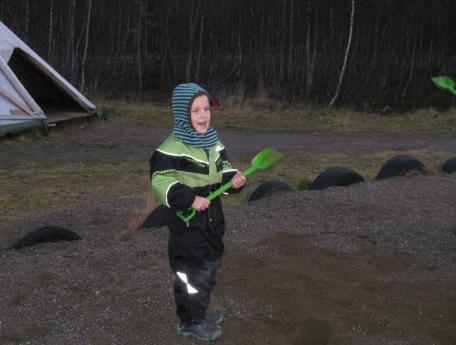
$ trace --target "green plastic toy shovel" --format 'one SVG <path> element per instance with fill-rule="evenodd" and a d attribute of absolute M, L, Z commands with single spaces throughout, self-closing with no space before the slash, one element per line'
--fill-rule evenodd
<path fill-rule="evenodd" d="M 447 76 L 439 76 L 431 79 L 437 87 L 443 90 L 446 90 L 450 92 L 454 95 L 456 96 L 455 82 L 450 78 Z"/>
<path fill-rule="evenodd" d="M 242 173 L 243 176 L 247 177 L 253 174 L 258 170 L 266 170 L 272 168 L 283 156 L 283 154 L 276 150 L 270 148 L 266 148 L 261 151 L 255 155 L 251 161 L 251 166 Z M 210 201 L 216 198 L 229 189 L 233 187 L 232 180 L 210 194 L 207 198 Z M 183 221 L 186 222 L 190 221 L 195 215 L 197 211 L 193 208 L 189 208 L 186 212 L 177 212 L 178 217 Z"/>

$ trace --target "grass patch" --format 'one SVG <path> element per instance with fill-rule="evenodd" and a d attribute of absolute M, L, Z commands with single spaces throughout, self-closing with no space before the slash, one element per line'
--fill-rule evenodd
<path fill-rule="evenodd" d="M 315 133 L 342 134 L 371 134 L 448 137 L 456 135 L 456 109 L 440 112 L 433 109 L 424 109 L 409 113 L 398 114 L 392 113 L 384 116 L 378 113 L 370 112 L 357 112 L 345 109 L 314 107 L 302 105 L 287 106 L 276 102 L 265 100 L 254 100 L 247 102 L 242 102 L 230 97 L 220 107 L 212 109 L 214 127 L 218 129 L 244 129 L 267 130 L 300 131 Z M 171 128 L 173 120 L 171 106 L 167 105 L 144 103 L 130 103 L 119 101 L 101 101 L 108 118 L 139 124 Z"/>
<path fill-rule="evenodd" d="M 272 109 L 259 110 L 252 107 L 247 107 L 235 112 L 232 108 L 216 110 L 214 121 L 217 127 L 226 128 L 246 128 L 262 130 L 274 130 L 301 131 L 315 133 L 342 134 L 377 134 L 431 136 L 443 137 L 454 136 L 456 132 L 456 110 L 441 113 L 431 109 L 427 110 L 420 110 L 414 113 L 397 114 L 385 116 L 375 113 L 368 113 L 356 112 L 344 109 L 337 109 L 302 107 L 291 107 L 281 110 L 272 108 Z"/>
<path fill-rule="evenodd" d="M 44 127 L 35 127 L 28 129 L 21 133 L 6 137 L 0 138 L 0 145 L 9 146 L 18 146 L 33 145 L 37 141 L 43 140 L 47 138 L 58 138 L 69 135 L 82 129 L 84 129 L 89 126 L 92 121 L 98 121 L 98 118 L 92 116 L 90 117 L 86 117 L 69 120 L 61 123 L 57 126 L 48 128 L 48 132 L 46 134 Z"/>
<path fill-rule="evenodd" d="M 27 145 L 32 143 L 37 140 L 40 140 L 46 137 L 43 127 L 36 126 L 14 135 L 0 138 L 0 145 Z"/>
<path fill-rule="evenodd" d="M 171 106 L 148 103 L 130 103 L 123 101 L 101 101 L 104 111 L 105 116 L 109 119 L 114 119 L 118 121 L 129 122 L 142 125 L 148 125 L 162 127 L 171 128 L 173 124 L 173 119 Z"/>
<path fill-rule="evenodd" d="M 0 189 L 2 193 L 0 197 L 0 214 L 6 215 L 11 220 L 25 216 L 40 215 L 53 210 L 64 209 L 82 201 L 90 205 L 90 200 L 94 198 L 119 196 L 124 197 L 136 197 L 144 193 L 148 185 L 148 166 L 143 162 L 124 161 L 119 163 L 92 163 L 32 162 L 10 168 L 1 168 Z"/>
<path fill-rule="evenodd" d="M 133 210 L 132 217 L 129 221 L 129 230 L 134 231 L 157 205 L 157 201 L 151 194 L 149 187 L 149 173 L 147 164 L 141 160 L 130 160 L 116 163 L 108 163 L 86 162 L 82 163 L 42 162 L 31 162 L 11 168 L 0 168 L 1 179 L 0 180 L 0 213 L 10 221 L 21 217 L 42 215 L 48 212 L 72 207 L 76 204 L 85 203 L 89 208 L 92 200 L 103 198 L 131 198 L 137 200 L 144 200 L 144 208 Z M 233 205 L 245 203 L 256 188 L 263 182 L 271 180 L 278 180 L 286 183 L 295 190 L 305 190 L 314 179 L 326 168 L 339 166 L 353 169 L 363 176 L 366 181 L 373 180 L 386 160 L 398 154 L 408 154 L 420 160 L 431 171 L 438 173 L 444 161 L 448 159 L 448 153 L 429 150 L 420 150 L 416 151 L 400 152 L 389 151 L 373 153 L 328 153 L 296 155 L 286 155 L 273 169 L 259 172 L 249 178 L 249 183 L 241 193 L 223 197 L 225 205 Z M 250 164 L 250 157 L 233 160 L 233 166 L 245 170 Z"/>

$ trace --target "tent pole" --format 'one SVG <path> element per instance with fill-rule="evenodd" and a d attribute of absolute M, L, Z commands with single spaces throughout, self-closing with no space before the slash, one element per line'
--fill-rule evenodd
<path fill-rule="evenodd" d="M 12 95 L 2 88 L 0 86 L 0 94 L 1 94 L 29 115 L 33 116 L 33 112 L 29 109 L 28 109 L 26 105 L 23 104 L 17 99 Z"/>

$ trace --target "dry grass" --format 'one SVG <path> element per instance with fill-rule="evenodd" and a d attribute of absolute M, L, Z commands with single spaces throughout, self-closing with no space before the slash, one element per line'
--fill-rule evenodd
<path fill-rule="evenodd" d="M 162 126 L 171 129 L 173 121 L 171 105 L 163 105 L 148 103 L 130 103 L 123 101 L 100 101 L 102 106 L 105 108 L 105 114 L 109 117 L 114 118 L 119 121 L 132 122 L 139 124 L 145 125 Z"/>
<path fill-rule="evenodd" d="M 149 184 L 148 167 L 141 161 L 124 161 L 115 164 L 109 163 L 45 163 L 31 162 L 11 169 L 1 168 L 0 173 L 2 177 L 0 181 L 0 213 L 8 216 L 11 220 L 26 216 L 43 214 L 50 211 L 70 207 L 77 202 L 83 201 L 90 205 L 90 201 L 102 197 L 120 197 L 135 200 L 143 200 L 142 205 L 133 212 L 126 231 L 125 236 L 135 232 L 158 203 L 154 196 L 147 188 Z M 392 151 L 345 154 L 341 153 L 328 153 L 296 155 L 286 155 L 273 169 L 257 173 L 249 178 L 249 183 L 242 193 L 223 197 L 226 204 L 241 204 L 246 202 L 252 192 L 263 182 L 270 180 L 278 180 L 287 183 L 295 190 L 304 190 L 324 170 L 330 167 L 346 167 L 354 170 L 363 176 L 366 181 L 373 180 L 386 160 L 398 154 L 407 154 L 420 160 L 426 167 L 425 173 L 438 173 L 443 162 L 449 158 L 448 153 L 428 150 L 399 152 Z M 246 170 L 250 163 L 250 158 L 233 160 L 233 166 Z"/>
<path fill-rule="evenodd" d="M 124 239 L 128 239 L 137 232 L 150 214 L 159 204 L 159 202 L 155 195 L 149 191 L 145 191 L 143 196 L 144 202 L 144 206 L 134 209 L 132 215 L 128 218 L 127 228 L 121 236 Z"/>
<path fill-rule="evenodd" d="M 220 129 L 226 128 L 270 130 L 303 131 L 317 133 L 340 134 L 400 134 L 434 136 L 443 137 L 454 136 L 456 132 L 456 109 L 440 112 L 433 109 L 424 109 L 409 113 L 401 114 L 392 113 L 385 116 L 379 113 L 369 112 L 356 112 L 352 110 L 345 109 L 314 107 L 303 105 L 297 105 L 289 106 L 266 99 L 244 101 L 231 97 L 224 101 L 221 107 L 213 108 L 213 125 Z M 108 115 L 118 120 L 168 128 L 172 127 L 172 113 L 170 105 L 143 103 L 130 103 L 118 101 L 101 101 Z"/>
<path fill-rule="evenodd" d="M 95 198 L 120 195 L 125 198 L 135 198 L 144 192 L 144 187 L 148 185 L 148 166 L 143 162 L 125 161 L 114 164 L 110 163 L 32 162 L 11 168 L 0 168 L 0 189 L 2 193 L 0 197 L 0 214 L 5 214 L 11 219 L 17 218 L 29 215 L 38 215 L 54 210 L 70 207 L 77 202 L 82 200 L 88 204 Z"/>

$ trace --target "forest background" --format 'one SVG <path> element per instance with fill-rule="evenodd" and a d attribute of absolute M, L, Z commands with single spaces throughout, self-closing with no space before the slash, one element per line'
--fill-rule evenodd
<path fill-rule="evenodd" d="M 456 72 L 456 0 L 267 0 L 261 1 L 221 0 L 4 0 L 0 4 L 0 19 L 66 78 L 91 97 L 149 100 L 161 95 L 167 95 L 175 84 L 185 81 L 197 82 L 224 96 L 235 95 L 245 98 L 270 97 L 284 102 L 349 106 L 360 110 L 385 109 L 412 110 L 423 107 L 450 108 L 455 101 L 451 95 L 436 89 L 430 80 L 433 76 L 445 74 L 454 77 Z"/>

